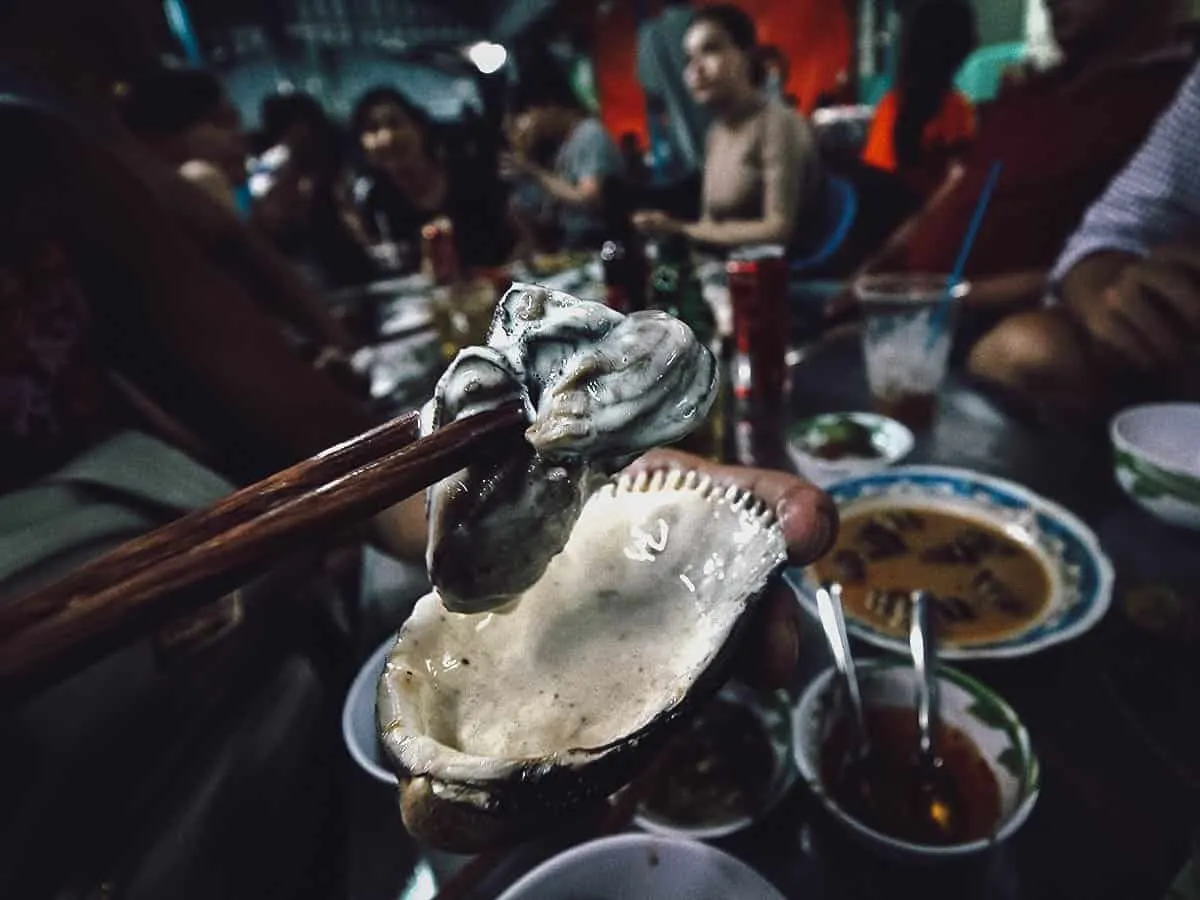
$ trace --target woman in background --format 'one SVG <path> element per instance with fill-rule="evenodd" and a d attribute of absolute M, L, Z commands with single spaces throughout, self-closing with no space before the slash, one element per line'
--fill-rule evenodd
<path fill-rule="evenodd" d="M 392 87 L 378 87 L 367 92 L 359 101 L 351 117 L 351 128 L 369 171 L 354 186 L 354 202 L 362 232 L 373 242 L 395 244 L 408 250 L 402 265 L 414 268 L 419 258 L 420 235 L 423 225 L 444 216 L 451 221 L 461 262 L 468 266 L 491 267 L 505 263 L 513 241 L 506 220 L 507 195 L 498 175 L 487 134 L 464 134 L 447 141 L 428 113 Z"/>
<path fill-rule="evenodd" d="M 696 101 L 710 110 L 715 118 L 707 136 L 701 221 L 685 223 L 659 211 L 645 211 L 635 214 L 635 226 L 651 236 L 683 234 L 695 242 L 728 248 L 754 244 L 777 244 L 801 249 L 816 239 L 809 224 L 820 217 L 813 214 L 822 199 L 823 178 L 815 136 L 807 120 L 764 91 L 764 76 L 754 23 L 743 11 L 732 5 L 720 4 L 699 9 L 685 35 L 686 81 Z"/>
<path fill-rule="evenodd" d="M 953 87 L 954 76 L 978 43 L 973 7 L 962 0 L 927 0 L 916 9 L 905 24 L 895 85 L 878 103 L 862 156 L 863 163 L 899 175 L 908 185 L 922 195 L 929 195 L 944 180 L 948 165 L 965 150 L 975 135 L 975 115 L 970 101 Z"/>
<path fill-rule="evenodd" d="M 263 152 L 259 158 L 259 169 L 249 182 L 254 200 L 251 219 L 315 286 L 328 289 L 363 283 L 374 278 L 378 272 L 351 220 L 345 181 L 342 136 L 314 97 L 302 93 L 272 94 L 263 101 L 260 117 Z"/>

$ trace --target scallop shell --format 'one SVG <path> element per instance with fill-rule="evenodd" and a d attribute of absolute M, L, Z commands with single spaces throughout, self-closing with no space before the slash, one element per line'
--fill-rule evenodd
<path fill-rule="evenodd" d="M 786 557 L 785 540 L 773 514 L 753 495 L 694 472 L 673 471 L 618 477 L 589 497 L 568 542 L 537 583 L 510 608 L 481 615 L 448 613 L 435 592 L 420 599 L 391 651 L 379 683 L 377 711 L 381 742 L 400 779 L 426 775 L 438 796 L 486 812 L 527 816 L 564 812 L 620 789 L 662 744 L 674 719 L 712 695 L 726 678 L 733 647 L 755 601 Z"/>

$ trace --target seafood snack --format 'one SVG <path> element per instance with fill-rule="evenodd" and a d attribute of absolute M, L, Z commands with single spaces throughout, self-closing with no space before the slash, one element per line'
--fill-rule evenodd
<path fill-rule="evenodd" d="M 524 441 L 477 462 L 430 489 L 428 566 L 434 590 L 420 601 L 398 635 L 380 680 L 377 709 L 381 743 L 401 783 L 401 810 L 408 830 L 429 844 L 464 853 L 515 841 L 620 789 L 660 750 L 675 720 L 712 696 L 723 680 L 738 635 L 757 597 L 786 556 L 785 542 L 771 512 L 753 496 L 690 471 L 612 477 L 644 450 L 677 440 L 702 423 L 715 394 L 717 370 L 711 355 L 679 320 L 655 311 L 622 315 L 602 305 L 536 287 L 517 284 L 500 303 L 486 346 L 463 350 L 447 372 L 422 417 L 427 431 L 496 404 L 520 400 L 530 420 Z"/>
<path fill-rule="evenodd" d="M 498 458 L 486 458 L 432 487 L 429 506 L 430 537 L 427 563 L 431 579 L 447 609 L 457 612 L 481 612 L 507 604 L 540 578 L 551 558 L 561 551 L 589 493 L 643 451 L 678 440 L 702 423 L 715 397 L 718 371 L 714 358 L 684 323 L 660 311 L 643 311 L 624 316 L 601 304 L 528 285 L 515 285 L 500 302 L 486 345 L 462 350 L 440 380 L 432 401 L 423 412 L 424 433 L 476 412 L 517 399 L 524 404 L 531 423 L 524 442 Z"/>

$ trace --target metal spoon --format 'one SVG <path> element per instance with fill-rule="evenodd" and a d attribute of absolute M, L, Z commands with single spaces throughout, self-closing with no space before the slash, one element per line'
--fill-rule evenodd
<path fill-rule="evenodd" d="M 943 759 L 938 755 L 936 743 L 939 720 L 939 703 L 936 646 L 936 640 L 931 619 L 933 596 L 929 591 L 917 591 L 912 594 L 912 604 L 909 643 L 916 673 L 918 734 L 917 760 L 918 772 L 914 811 L 922 827 L 929 830 L 931 837 L 947 840 L 954 838 L 961 823 L 959 796 L 956 785 L 946 770 Z"/>
<path fill-rule="evenodd" d="M 842 589 L 840 583 L 824 583 L 816 593 L 819 616 L 849 703 L 853 728 L 853 741 L 841 766 L 839 781 L 846 784 L 853 778 L 856 793 L 863 801 L 870 802 L 870 784 L 866 774 L 866 763 L 870 754 L 870 739 L 866 724 L 864 709 L 846 628 L 842 599 Z"/>

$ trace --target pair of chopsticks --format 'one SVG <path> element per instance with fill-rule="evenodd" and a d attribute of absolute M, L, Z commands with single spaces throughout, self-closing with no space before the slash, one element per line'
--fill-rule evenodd
<path fill-rule="evenodd" d="M 521 438 L 527 420 L 519 403 L 474 415 L 420 438 L 416 412 L 410 413 L 123 545 L 56 582 L 0 608 L 0 701 L 18 698 L 55 677 L 76 670 L 134 636 L 159 625 L 184 610 L 242 584 L 260 568 L 304 543 L 338 532 L 389 507 L 462 468 L 490 449 Z"/>

